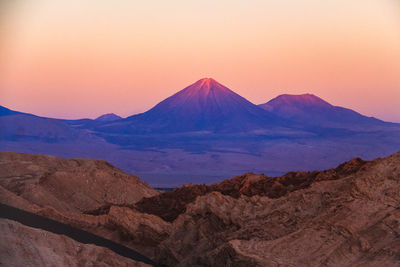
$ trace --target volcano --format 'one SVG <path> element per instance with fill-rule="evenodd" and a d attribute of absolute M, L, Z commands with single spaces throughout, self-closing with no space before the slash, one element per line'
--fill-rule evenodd
<path fill-rule="evenodd" d="M 282 120 L 272 113 L 265 110 L 255 105 L 223 85 L 211 78 L 203 78 L 164 100 L 148 111 L 144 113 L 132 116 L 120 122 L 101 126 L 101 131 L 111 131 L 115 130 L 129 133 L 134 132 L 152 132 L 163 133 L 209 131 L 212 132 L 242 132 L 280 125 Z"/>

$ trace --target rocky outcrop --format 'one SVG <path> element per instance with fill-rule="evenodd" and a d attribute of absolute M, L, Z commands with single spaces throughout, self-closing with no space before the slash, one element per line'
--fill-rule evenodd
<path fill-rule="evenodd" d="M 132 260 L 121 256 L 108 249 L 89 244 L 83 244 L 76 241 L 63 235 L 58 235 L 42 230 L 26 226 L 14 221 L 5 219 L 0 219 L 0 265 L 9 266 L 129 266 L 142 267 L 150 265 Z"/>
<path fill-rule="evenodd" d="M 29 207 L 36 213 L 100 235 L 130 247 L 160 263 L 170 266 L 398 266 L 400 261 L 400 153 L 384 158 L 367 162 L 357 158 L 329 170 L 309 172 L 292 172 L 279 177 L 268 177 L 258 174 L 249 173 L 211 185 L 190 185 L 167 192 L 144 198 L 140 201 L 127 204 L 122 202 L 106 203 L 102 205 L 93 205 L 94 209 L 79 209 L 61 210 L 54 206 L 41 206 L 6 189 L 7 197 L 0 197 L 0 201 L 14 202 L 16 205 Z"/>
<path fill-rule="evenodd" d="M 270 177 L 260 174 L 249 173 L 232 178 L 209 186 L 203 185 L 189 185 L 176 189 L 172 192 L 167 192 L 148 198 L 144 198 L 135 204 L 137 210 L 146 213 L 154 214 L 170 222 L 176 219 L 180 214 L 184 213 L 188 204 L 192 202 L 198 197 L 214 191 L 236 198 L 243 196 L 267 196 L 270 198 L 279 198 L 291 192 L 309 187 L 313 182 L 338 179 L 353 174 L 362 168 L 362 167 L 368 163 L 358 158 L 356 158 L 348 162 L 341 164 L 337 168 L 324 171 L 302 172 L 290 172 L 280 177 Z"/>
<path fill-rule="evenodd" d="M 134 175 L 129 175 L 117 168 L 102 160 L 84 159 L 63 159 L 58 157 L 17 153 L 11 152 L 0 152 L 0 186 L 32 204 L 42 207 L 47 206 L 51 206 L 59 211 L 82 212 L 96 209 L 107 204 L 119 205 L 122 204 L 126 205 L 133 204 L 142 198 L 156 195 L 159 192 L 153 189 Z"/>
<path fill-rule="evenodd" d="M 7 152 L 0 152 L 0 202 L 12 206 L 85 230 L 123 244 L 131 248 L 136 248 L 135 242 L 128 239 L 124 228 L 116 225 L 117 216 L 94 216 L 90 214 L 94 211 L 106 206 L 116 208 L 114 205 L 133 206 L 140 198 L 153 196 L 160 193 L 142 181 L 137 176 L 127 174 L 102 160 L 86 159 L 63 159 L 58 157 Z M 142 244 L 139 249 L 145 249 Z"/>
<path fill-rule="evenodd" d="M 235 197 L 216 191 L 197 197 L 195 201 L 186 206 L 186 210 L 173 221 L 171 235 L 159 245 L 159 260 L 174 266 L 338 266 L 394 266 L 400 263 L 400 153 L 386 158 L 360 164 L 360 160 L 353 160 L 331 172 L 339 175 L 327 176 L 333 179 L 317 179 L 306 187 L 295 190 L 280 197 L 264 196 L 264 193 L 250 196 L 243 194 Z"/>

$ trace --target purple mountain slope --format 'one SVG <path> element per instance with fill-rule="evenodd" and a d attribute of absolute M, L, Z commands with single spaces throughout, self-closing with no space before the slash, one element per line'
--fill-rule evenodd
<path fill-rule="evenodd" d="M 307 125 L 317 125 L 321 127 L 350 128 L 370 126 L 379 126 L 389 124 L 372 117 L 364 116 L 350 109 L 337 106 L 334 106 L 320 98 L 312 94 L 292 95 L 284 94 L 275 98 L 264 104 L 258 106 L 272 113 L 281 118 L 288 119 Z"/>
<path fill-rule="evenodd" d="M 52 143 L 57 142 L 70 142 L 85 141 L 85 142 L 99 139 L 99 138 L 91 135 L 87 130 L 81 129 L 75 129 L 69 125 L 63 120 L 42 117 L 31 114 L 14 111 L 4 107 L 0 106 L 0 137 L 2 140 L 17 141 L 31 141 L 48 142 Z"/>
<path fill-rule="evenodd" d="M 209 78 L 204 78 L 187 87 L 161 102 L 147 112 L 129 117 L 126 119 L 117 123 L 113 123 L 97 128 L 101 131 L 112 132 L 138 132 L 142 131 L 149 132 L 185 132 L 200 131 L 223 132 L 236 132 L 256 130 L 256 129 L 278 127 L 284 125 L 285 120 L 280 119 L 273 114 L 255 105 L 213 79 Z"/>
<path fill-rule="evenodd" d="M 22 114 L 21 112 L 15 111 L 2 106 L 0 106 L 0 117 L 3 116 L 14 115 L 18 114 Z"/>

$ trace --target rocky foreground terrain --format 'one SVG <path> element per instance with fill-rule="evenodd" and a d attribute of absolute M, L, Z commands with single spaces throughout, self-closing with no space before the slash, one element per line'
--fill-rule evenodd
<path fill-rule="evenodd" d="M 367 162 L 357 158 L 326 171 L 300 172 L 288 173 L 280 177 L 267 177 L 261 174 L 248 173 L 211 185 L 188 185 L 169 192 L 157 192 L 149 187 L 135 176 L 127 175 L 103 161 L 95 160 L 68 160 L 52 157 L 0 152 L 0 202 L 50 218 L 107 238 L 134 249 L 158 263 L 170 266 L 400 266 L 400 152 L 388 157 Z M 33 238 L 35 229 L 17 225 L 32 234 L 14 235 L 11 230 L 12 221 L 1 220 L 1 229 L 8 237 L 21 240 L 16 250 L 25 251 L 25 245 L 43 241 Z M 61 266 L 71 255 L 64 239 L 55 237 L 52 242 L 59 242 L 62 249 L 57 252 Z M 124 265 L 119 256 L 112 261 L 113 255 L 104 253 L 98 258 L 105 265 Z M 16 262 L 20 263 L 24 254 L 20 253 Z M 4 242 L 0 249 L 2 254 L 5 249 Z M 91 248 L 91 253 L 98 253 Z"/>
<path fill-rule="evenodd" d="M 100 207 L 105 204 L 116 205 L 128 205 L 133 204 L 144 197 L 149 197 L 158 194 L 157 190 L 153 189 L 134 175 L 129 175 L 111 165 L 104 160 L 82 159 L 64 159 L 56 157 L 30 154 L 23 154 L 11 152 L 0 152 L 0 184 L 3 190 L 9 191 L 32 204 L 42 207 L 46 206 L 50 206 L 59 211 L 66 212 L 82 212 Z"/>
<path fill-rule="evenodd" d="M 0 242 L 0 265 L 5 266 L 30 266 L 34 267 L 41 266 L 127 266 L 140 267 L 151 266 L 140 262 L 136 262 L 128 258 L 119 255 L 105 248 L 89 244 L 81 244 L 66 236 L 50 233 L 46 231 L 25 226 L 12 220 L 0 219 L 0 233 L 1 237 Z"/>

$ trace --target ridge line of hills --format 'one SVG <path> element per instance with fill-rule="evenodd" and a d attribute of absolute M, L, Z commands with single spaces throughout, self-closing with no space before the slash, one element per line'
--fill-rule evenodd
<path fill-rule="evenodd" d="M 305 170 L 328 168 L 353 157 L 360 156 L 367 159 L 385 156 L 396 152 L 400 147 L 400 124 L 381 121 L 375 118 L 364 116 L 352 110 L 332 105 L 312 94 L 297 95 L 281 95 L 261 105 L 255 105 L 213 79 L 205 78 L 194 83 L 159 103 L 148 111 L 125 118 L 121 118 L 112 114 L 106 114 L 96 119 L 64 120 L 45 118 L 0 107 L 0 150 L 5 150 L 28 153 L 37 153 L 68 157 L 102 158 L 130 173 L 140 174 L 145 180 L 157 187 L 172 187 L 190 182 L 211 183 L 217 181 L 218 177 L 227 178 L 239 172 L 264 172 L 270 175 L 277 175 L 292 170 L 300 169 Z"/>
<path fill-rule="evenodd" d="M 260 107 L 268 111 L 270 111 L 284 104 L 307 107 L 316 106 L 334 107 L 341 108 L 341 107 L 332 105 L 315 95 L 310 93 L 298 94 L 281 94 L 265 103 L 256 105 L 227 88 L 213 79 L 211 78 L 204 78 L 189 86 L 183 89 L 177 93 L 167 98 L 149 110 L 138 114 L 131 115 L 125 118 L 123 118 L 113 113 L 109 113 L 101 115 L 94 120 L 101 121 L 112 121 L 130 118 L 140 115 L 160 106 L 163 106 L 167 100 L 171 100 L 178 101 L 177 96 L 184 95 L 185 91 L 189 91 L 189 94 L 193 94 L 194 91 L 198 98 L 199 96 L 204 98 L 205 94 L 222 89 L 225 93 L 234 94 L 252 105 Z M 0 116 L 20 114 L 30 114 L 9 109 L 3 106 L 0 106 Z M 61 119 L 59 120 L 72 121 L 92 120 L 92 119 L 83 118 L 81 119 Z M 368 118 L 373 118 L 375 117 L 370 117 L 364 116 Z M 56 118 L 48 118 L 51 119 L 58 119 Z M 47 118 L 46 116 L 41 118 Z"/>

